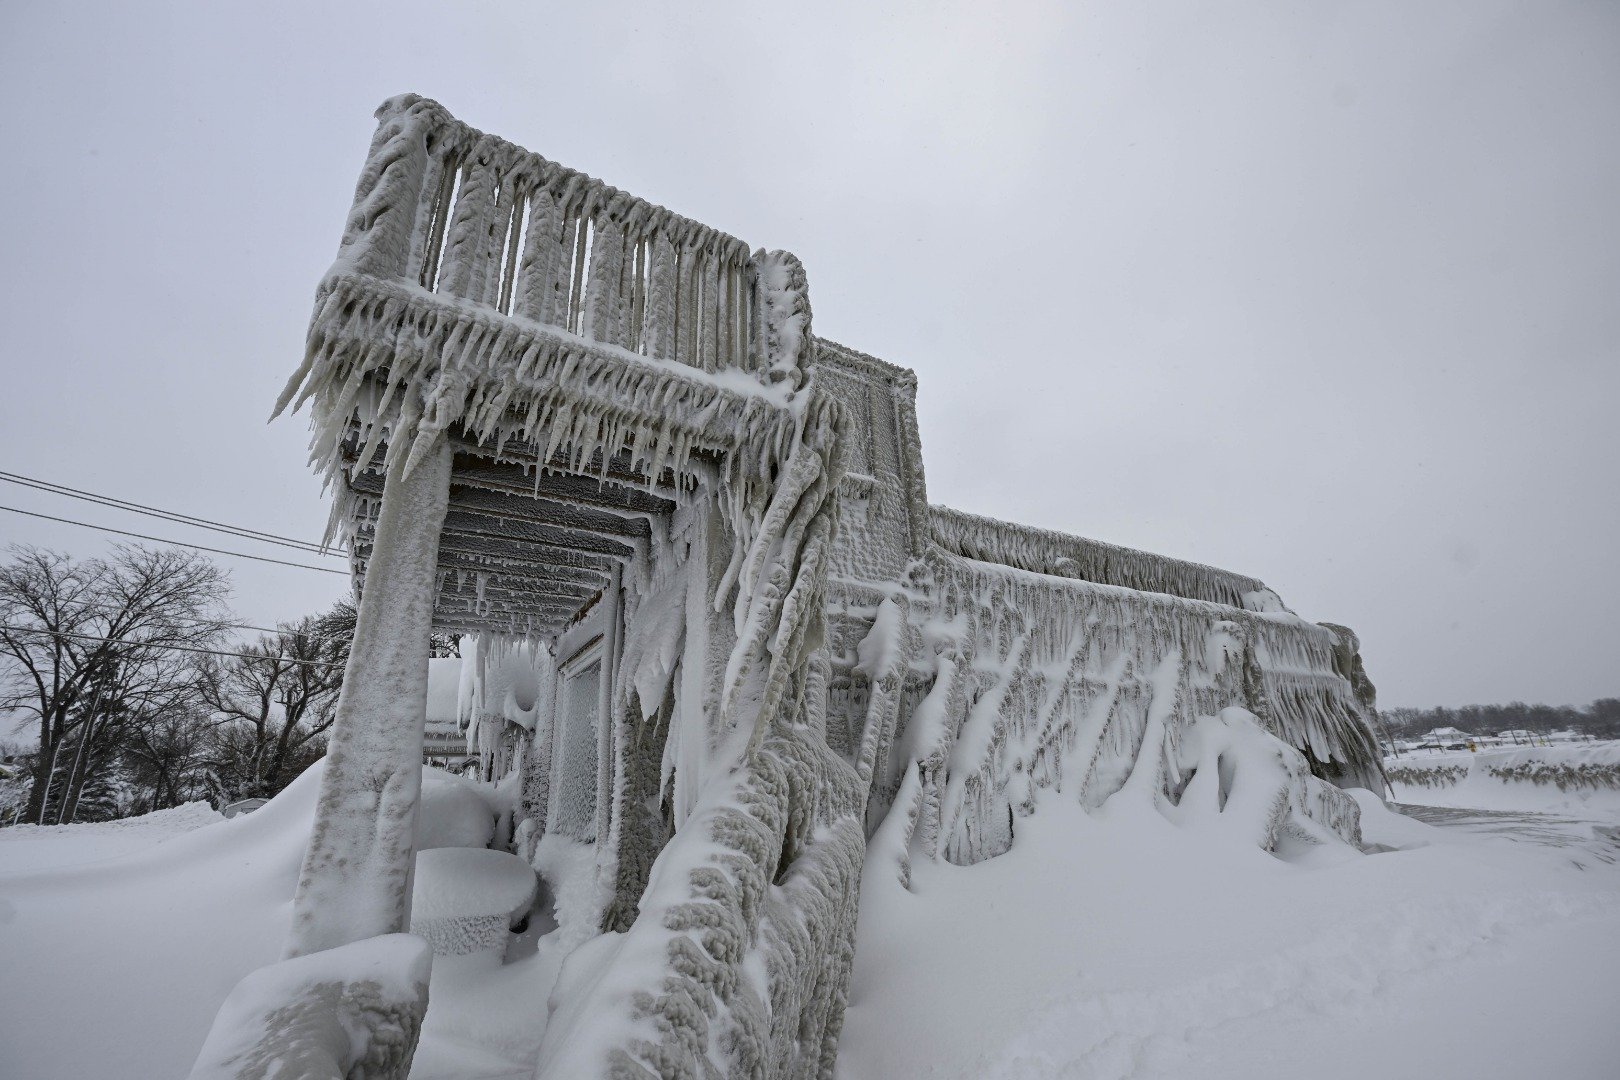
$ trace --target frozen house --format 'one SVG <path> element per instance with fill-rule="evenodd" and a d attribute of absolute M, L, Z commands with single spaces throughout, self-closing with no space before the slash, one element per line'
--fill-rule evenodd
<path fill-rule="evenodd" d="M 549 835 L 589 846 L 605 945 L 589 945 L 593 976 L 545 1030 L 544 1076 L 710 1075 L 830 1076 L 843 1012 L 863 872 L 907 876 L 915 858 L 971 863 L 1001 854 L 1046 797 L 1097 807 L 1128 785 L 1168 806 L 1204 777 L 1223 808 L 1233 784 L 1264 790 L 1253 841 L 1269 848 L 1284 832 L 1322 842 L 1355 842 L 1358 810 L 1340 786 L 1384 786 L 1370 720 L 1374 696 L 1349 629 L 1300 619 L 1258 578 L 930 504 L 914 372 L 814 334 L 806 271 L 792 254 L 753 246 L 462 124 L 434 102 L 407 95 L 384 104 L 335 263 L 319 287 L 305 355 L 278 407 L 311 407 L 315 461 L 331 480 L 361 604 L 357 632 L 298 898 L 290 954 L 306 958 L 407 928 L 413 819 L 429 690 L 428 634 L 464 635 L 456 723 L 490 774 L 520 790 L 510 847 L 526 860 Z M 406 994 L 391 1015 L 407 1049 L 416 1002 Z"/>

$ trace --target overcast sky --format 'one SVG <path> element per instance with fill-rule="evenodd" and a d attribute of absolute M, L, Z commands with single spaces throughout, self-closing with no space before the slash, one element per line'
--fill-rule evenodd
<path fill-rule="evenodd" d="M 313 288 L 333 254 L 380 101 L 405 90 L 437 98 L 464 120 L 762 246 L 792 249 L 808 267 L 816 332 L 917 370 L 929 498 L 952 506 L 1219 565 L 1264 578 L 1303 616 L 1353 625 L 1385 706 L 1509 700 L 1579 703 L 1620 690 L 1620 8 L 1612 3 L 953 3 L 824 5 L 554 4 L 51 4 L 0 2 L 0 206 L 0 469 L 284 534 L 318 538 L 326 507 L 305 461 L 306 417 L 264 424 L 274 396 L 299 359 Z M 229 560 L 246 621 L 284 619 L 322 608 L 347 587 L 340 577 Z M 0 484 L 0 504 L 225 547 L 238 543 Z M 0 538 L 97 552 L 98 535 L 0 512 Z"/>

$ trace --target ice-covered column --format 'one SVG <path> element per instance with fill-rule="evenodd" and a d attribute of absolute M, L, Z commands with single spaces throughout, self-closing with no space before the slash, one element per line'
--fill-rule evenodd
<path fill-rule="evenodd" d="M 287 955 L 295 957 L 408 928 L 426 705 L 428 660 L 439 538 L 447 506 L 451 459 L 449 444 L 441 435 L 435 448 L 424 455 L 407 475 L 404 441 L 391 456 L 355 631 L 327 753 L 314 826 L 300 876 Z"/>

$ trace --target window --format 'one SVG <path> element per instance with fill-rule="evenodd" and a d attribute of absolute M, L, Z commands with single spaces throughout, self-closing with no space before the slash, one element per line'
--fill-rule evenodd
<path fill-rule="evenodd" d="M 599 732 L 599 705 L 602 666 L 600 639 L 579 653 L 563 666 L 557 705 L 558 738 L 553 783 L 557 801 L 551 829 L 577 839 L 591 841 L 595 839 Z"/>

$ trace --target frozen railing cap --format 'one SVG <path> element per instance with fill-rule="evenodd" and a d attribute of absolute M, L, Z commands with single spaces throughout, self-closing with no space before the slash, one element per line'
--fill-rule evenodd
<path fill-rule="evenodd" d="M 763 381 L 802 380 L 801 361 L 808 361 L 809 308 L 803 268 L 790 253 L 751 251 L 743 241 L 468 126 L 430 99 L 405 94 L 384 102 L 334 271 L 393 280 L 507 315 L 552 326 L 587 339 L 708 371 L 740 369 L 758 373 Z"/>
<path fill-rule="evenodd" d="M 948 552 L 974 560 L 1004 564 L 1029 571 L 1224 604 L 1236 608 L 1250 608 L 1254 603 L 1249 596 L 1270 591 L 1257 579 L 1226 570 L 1045 529 L 1010 523 L 936 505 L 928 507 L 935 541 Z"/>

